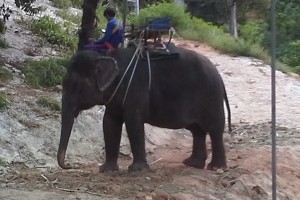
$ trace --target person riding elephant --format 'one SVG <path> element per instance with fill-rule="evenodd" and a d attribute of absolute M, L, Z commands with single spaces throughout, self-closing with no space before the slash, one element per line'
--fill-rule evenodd
<path fill-rule="evenodd" d="M 123 41 L 123 28 L 121 23 L 116 16 L 116 11 L 115 9 L 111 7 L 107 7 L 102 15 L 107 19 L 107 23 L 105 32 L 103 37 L 90 44 L 85 45 L 84 48 L 85 50 L 90 49 L 88 50 L 93 50 L 101 52 L 104 51 L 109 51 L 107 52 L 115 51 L 118 47 Z"/>

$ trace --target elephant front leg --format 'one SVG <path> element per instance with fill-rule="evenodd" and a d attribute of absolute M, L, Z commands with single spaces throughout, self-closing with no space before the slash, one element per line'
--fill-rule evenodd
<path fill-rule="evenodd" d="M 126 127 L 127 131 L 133 156 L 133 163 L 128 167 L 128 171 L 131 172 L 136 171 L 140 171 L 144 169 L 148 169 L 150 167 L 149 166 L 146 159 L 145 142 L 144 123 L 140 120 L 136 118 L 135 119 L 131 119 L 127 121 L 125 119 Z"/>
<path fill-rule="evenodd" d="M 105 146 L 106 158 L 105 163 L 101 166 L 99 170 L 101 172 L 116 171 L 120 170 L 117 163 L 120 145 L 122 129 L 123 120 L 118 119 L 115 117 L 106 113 L 105 114 L 103 120 L 103 127 Z"/>

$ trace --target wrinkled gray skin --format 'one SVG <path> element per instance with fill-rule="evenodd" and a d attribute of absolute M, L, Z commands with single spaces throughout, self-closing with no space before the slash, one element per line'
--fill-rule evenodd
<path fill-rule="evenodd" d="M 183 161 L 186 165 L 198 168 L 204 168 L 207 157 L 206 142 L 206 136 L 209 132 L 212 148 L 212 159 L 207 169 L 226 168 L 226 159 L 223 141 L 223 135 L 225 123 L 224 108 L 223 102 L 225 101 L 229 112 L 229 127 L 230 125 L 230 111 L 224 84 L 217 70 L 207 58 L 192 51 L 180 48 L 176 49 L 181 55 L 177 58 L 168 58 L 151 61 L 151 87 L 149 92 L 149 70 L 146 60 L 140 59 L 124 102 L 124 98 L 133 67 L 131 67 L 113 98 L 109 101 L 132 57 L 134 49 L 127 49 L 120 49 L 112 55 L 117 63 L 112 59 L 102 56 L 96 52 L 87 50 L 78 53 L 73 57 L 63 82 L 62 109 L 62 122 L 61 135 L 57 158 L 59 166 L 64 169 L 68 169 L 72 167 L 64 161 L 68 143 L 74 120 L 78 115 L 80 111 L 88 109 L 96 105 L 106 105 L 103 123 L 106 157 L 105 163 L 100 168 L 100 172 L 115 171 L 119 170 L 117 162 L 121 137 L 122 124 L 125 123 L 133 156 L 133 163 L 129 166 L 128 171 L 136 171 L 145 169 L 149 167 L 146 161 L 144 123 L 148 123 L 155 126 L 172 129 L 186 128 L 192 132 L 193 138 L 193 144 L 191 156 Z"/>

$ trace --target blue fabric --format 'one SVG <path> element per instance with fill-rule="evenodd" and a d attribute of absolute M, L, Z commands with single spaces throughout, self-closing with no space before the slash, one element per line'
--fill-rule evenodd
<path fill-rule="evenodd" d="M 123 38 L 123 28 L 122 26 L 116 17 L 111 19 L 110 19 L 107 24 L 105 33 L 103 37 L 99 40 L 97 40 L 97 44 L 98 42 L 101 43 L 107 42 L 111 43 L 114 48 L 117 48 L 120 43 L 122 42 Z M 113 31 L 118 25 L 118 29 L 117 31 L 113 33 Z"/>
<path fill-rule="evenodd" d="M 151 17 L 148 23 L 148 28 L 151 30 L 166 30 L 170 29 L 171 25 L 171 21 L 170 18 L 155 18 L 151 19 Z"/>

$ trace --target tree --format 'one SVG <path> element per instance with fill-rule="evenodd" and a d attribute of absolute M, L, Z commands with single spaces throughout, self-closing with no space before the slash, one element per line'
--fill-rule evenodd
<path fill-rule="evenodd" d="M 236 0 L 229 0 L 230 13 L 229 28 L 229 33 L 235 37 L 236 38 L 238 38 L 238 34 L 237 17 L 237 9 Z"/>
<path fill-rule="evenodd" d="M 78 49 L 79 51 L 83 49 L 84 45 L 85 45 L 89 42 L 89 38 L 92 38 L 93 36 L 93 32 L 95 28 L 95 23 L 97 18 L 96 14 L 96 10 L 99 3 L 99 0 L 84 0 L 83 7 L 83 13 L 82 17 L 81 28 L 79 31 L 79 36 Z"/>

